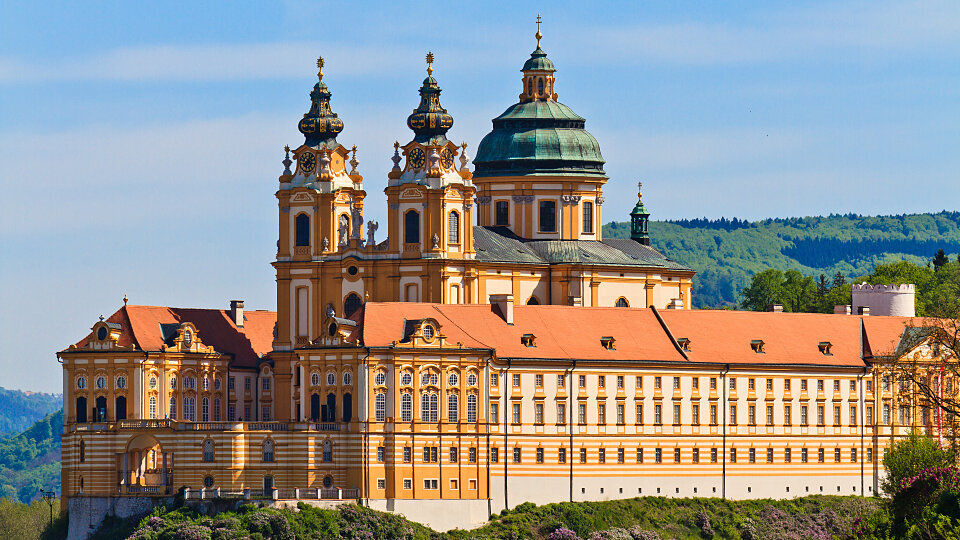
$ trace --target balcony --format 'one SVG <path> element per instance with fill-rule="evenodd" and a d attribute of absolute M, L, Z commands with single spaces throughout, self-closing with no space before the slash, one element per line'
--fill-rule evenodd
<path fill-rule="evenodd" d="M 208 432 L 213 431 L 225 432 L 234 431 L 319 431 L 334 432 L 349 431 L 349 423 L 343 422 L 201 422 L 178 421 L 167 419 L 142 419 L 140 420 L 122 420 L 117 422 L 103 423 L 84 423 L 68 425 L 66 430 L 74 432 L 113 432 L 131 430 L 162 430 Z"/>
<path fill-rule="evenodd" d="M 359 496 L 359 489 L 355 488 L 276 488 L 257 488 L 233 489 L 209 488 L 194 489 L 184 488 L 184 500 L 234 499 L 287 500 L 356 500 Z M 141 493 L 148 496 L 154 493 Z"/>

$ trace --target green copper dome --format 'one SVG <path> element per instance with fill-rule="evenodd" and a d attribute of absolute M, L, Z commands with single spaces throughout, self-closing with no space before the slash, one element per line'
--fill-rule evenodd
<path fill-rule="evenodd" d="M 527 99 L 511 106 L 502 114 L 493 120 L 493 130 L 480 141 L 474 161 L 474 178 L 505 176 L 538 175 L 569 175 L 606 177 L 603 167 L 604 161 L 597 141 L 585 128 L 585 120 L 564 104 L 554 101 L 555 94 L 548 99 Z M 538 46 L 522 69 L 529 76 L 528 71 L 555 71 L 553 64 Z"/>

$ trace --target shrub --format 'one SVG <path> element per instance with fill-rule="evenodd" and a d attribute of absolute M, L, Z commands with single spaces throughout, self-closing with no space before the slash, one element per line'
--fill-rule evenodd
<path fill-rule="evenodd" d="M 579 536 L 573 531 L 562 526 L 560 526 L 548 535 L 547 540 L 580 540 Z"/>
<path fill-rule="evenodd" d="M 894 442 L 884 455 L 883 462 L 887 475 L 880 486 L 884 492 L 891 496 L 895 495 L 900 488 L 905 487 L 910 479 L 916 477 L 925 469 L 952 467 L 956 462 L 956 454 L 953 450 L 941 448 L 937 440 L 915 433 L 907 437 Z"/>

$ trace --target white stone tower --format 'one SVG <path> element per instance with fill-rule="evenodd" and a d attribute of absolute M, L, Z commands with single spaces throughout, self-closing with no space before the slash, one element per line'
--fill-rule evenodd
<path fill-rule="evenodd" d="M 869 315 L 915 317 L 915 284 L 887 285 L 871 285 L 863 282 L 862 284 L 852 284 L 852 314 L 860 314 L 867 307 Z"/>

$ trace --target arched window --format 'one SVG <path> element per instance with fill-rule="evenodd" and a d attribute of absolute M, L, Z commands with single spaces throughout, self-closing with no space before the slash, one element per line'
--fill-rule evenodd
<path fill-rule="evenodd" d="M 459 232 L 460 228 L 460 214 L 455 210 L 449 213 L 448 218 L 448 243 L 455 244 L 460 244 L 460 236 Z"/>
<path fill-rule="evenodd" d="M 538 95 L 543 95 L 544 93 L 544 81 L 542 77 L 538 79 Z"/>
<path fill-rule="evenodd" d="M 342 398 L 343 420 L 345 422 L 350 422 L 352 419 L 352 395 L 349 393 L 344 393 Z"/>
<path fill-rule="evenodd" d="M 329 440 L 325 440 L 322 445 L 322 462 L 332 462 L 332 442 Z"/>
<path fill-rule="evenodd" d="M 381 422 L 385 422 L 385 394 L 381 393 L 377 393 L 375 397 L 375 415 L 376 421 Z"/>
<path fill-rule="evenodd" d="M 420 213 L 414 210 L 408 210 L 404 216 L 404 241 L 408 244 L 413 244 L 420 243 Z"/>
<path fill-rule="evenodd" d="M 213 419 L 218 422 L 221 421 L 221 401 L 218 397 L 214 399 L 214 404 Z"/>
<path fill-rule="evenodd" d="M 326 400 L 327 416 L 323 421 L 330 422 L 336 422 L 336 395 L 330 392 L 327 396 Z"/>
<path fill-rule="evenodd" d="M 183 414 L 184 420 L 193 422 L 195 419 L 195 397 L 186 397 L 184 401 L 184 407 Z"/>
<path fill-rule="evenodd" d="M 533 79 L 528 77 L 527 82 L 527 94 L 532 96 L 533 92 Z"/>
<path fill-rule="evenodd" d="M 87 422 L 87 401 L 85 397 L 77 397 L 75 406 L 76 422 L 81 423 Z"/>
<path fill-rule="evenodd" d="M 150 396 L 149 401 L 149 418 L 153 419 L 157 419 L 157 398 L 154 396 Z"/>
<path fill-rule="evenodd" d="M 314 421 L 319 421 L 321 417 L 320 416 L 320 397 L 317 393 L 312 393 L 310 400 L 310 419 Z M 318 374 L 313 374 L 316 376 Z"/>
<path fill-rule="evenodd" d="M 629 307 L 629 302 L 624 298 L 626 297 L 620 297 L 616 302 L 615 306 L 618 307 Z"/>
<path fill-rule="evenodd" d="M 81 440 L 79 446 L 79 461 L 84 463 L 85 459 L 85 441 Z"/>
<path fill-rule="evenodd" d="M 421 411 L 421 419 L 426 422 L 437 422 L 439 417 L 438 412 L 438 394 L 430 392 L 422 394 Z"/>
<path fill-rule="evenodd" d="M 408 422 L 412 421 L 412 397 L 409 393 L 404 393 L 401 398 L 401 420 L 404 422 Z"/>
<path fill-rule="evenodd" d="M 175 396 L 171 396 L 170 400 L 169 411 L 169 418 L 173 420 L 177 420 L 177 399 Z"/>
<path fill-rule="evenodd" d="M 209 400 L 207 397 L 203 397 L 201 407 L 201 420 L 205 422 L 209 421 Z"/>
<path fill-rule="evenodd" d="M 344 316 L 349 317 L 353 315 L 360 307 L 362 305 L 362 301 L 359 295 L 355 293 L 350 293 L 347 297 L 344 302 Z"/>
<path fill-rule="evenodd" d="M 459 404 L 458 395 L 455 393 L 451 393 L 448 397 L 448 422 L 454 423 L 458 421 L 459 417 Z"/>
<path fill-rule="evenodd" d="M 593 202 L 585 201 L 582 206 L 582 232 L 591 234 L 594 232 L 593 217 Z"/>
<path fill-rule="evenodd" d="M 467 396 L 467 414 L 469 422 L 477 422 L 477 396 L 472 394 Z"/>
<path fill-rule="evenodd" d="M 295 246 L 310 246 L 310 216 L 304 213 L 296 215 L 295 222 Z"/>
<path fill-rule="evenodd" d="M 214 462 L 214 445 L 212 439 L 205 439 L 203 446 L 203 462 Z"/>
<path fill-rule="evenodd" d="M 127 418 L 126 411 L 126 396 L 117 396 L 115 399 L 115 414 L 117 420 L 123 420 Z"/>
<path fill-rule="evenodd" d="M 274 462 L 274 444 L 272 440 L 268 439 L 269 440 L 264 441 L 262 448 L 263 454 L 263 462 Z"/>
<path fill-rule="evenodd" d="M 539 305 L 540 303 L 536 296 L 532 296 L 527 300 L 527 305 Z"/>

